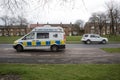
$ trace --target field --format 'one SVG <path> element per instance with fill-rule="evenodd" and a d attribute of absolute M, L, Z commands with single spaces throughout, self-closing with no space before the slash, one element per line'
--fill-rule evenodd
<path fill-rule="evenodd" d="M 109 53 L 120 53 L 120 48 L 103 48 L 101 49 Z"/>
<path fill-rule="evenodd" d="M 20 38 L 20 36 L 7 36 L 9 37 L 4 36 L 0 36 L 0 44 L 11 44 L 16 40 Z M 66 43 L 77 43 L 77 44 L 81 43 L 81 40 L 82 36 L 67 36 L 66 39 Z M 120 36 L 105 36 L 103 37 L 107 37 L 109 41 L 109 43 L 120 43 Z"/>
<path fill-rule="evenodd" d="M 120 80 L 120 64 L 100 64 L 102 65 L 98 64 L 0 64 L 0 75 L 7 75 L 5 74 L 10 75 L 8 74 L 20 75 L 21 79 L 24 80 Z"/>
<path fill-rule="evenodd" d="M 20 36 L 0 36 L 0 44 L 11 44 L 16 40 L 20 38 Z"/>
<path fill-rule="evenodd" d="M 110 42 L 120 42 L 120 35 L 118 36 L 111 35 L 107 35 L 102 37 L 107 37 Z"/>
<path fill-rule="evenodd" d="M 67 36 L 66 39 L 66 43 L 71 43 L 69 44 L 73 43 L 77 44 L 75 43 L 81 43 L 81 41 L 80 41 L 82 37 L 83 36 Z"/>
<path fill-rule="evenodd" d="M 6 43 L 11 44 L 16 40 L 20 38 L 20 36 L 7 36 L 9 37 L 4 36 L 0 36 L 0 44 L 8 44 Z M 66 42 L 69 43 L 80 43 L 81 37 L 82 36 L 67 36 L 66 38 Z"/>

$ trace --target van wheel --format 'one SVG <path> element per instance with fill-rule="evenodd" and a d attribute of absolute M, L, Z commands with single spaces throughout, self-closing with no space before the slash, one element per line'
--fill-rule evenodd
<path fill-rule="evenodd" d="M 18 52 L 22 52 L 23 51 L 23 47 L 21 45 L 17 45 L 16 48 L 17 53 Z"/>
<path fill-rule="evenodd" d="M 91 42 L 92 41 L 88 40 L 87 39 L 86 44 L 90 44 Z"/>
<path fill-rule="evenodd" d="M 58 46 L 54 45 L 52 46 L 51 47 L 51 51 L 56 52 L 58 51 Z"/>
<path fill-rule="evenodd" d="M 106 40 L 103 40 L 102 43 L 105 44 L 106 44 Z"/>

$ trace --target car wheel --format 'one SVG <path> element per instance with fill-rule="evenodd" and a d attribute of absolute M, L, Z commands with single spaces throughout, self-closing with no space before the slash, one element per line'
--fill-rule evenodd
<path fill-rule="evenodd" d="M 56 52 L 58 51 L 58 46 L 54 45 L 52 46 L 51 47 L 51 51 Z"/>
<path fill-rule="evenodd" d="M 103 40 L 102 43 L 105 44 L 106 44 L 106 40 Z"/>
<path fill-rule="evenodd" d="M 22 52 L 23 51 L 23 47 L 21 45 L 17 45 L 16 48 L 17 53 L 18 52 Z"/>
<path fill-rule="evenodd" d="M 87 39 L 86 44 L 90 44 L 91 42 L 92 41 L 88 40 Z"/>

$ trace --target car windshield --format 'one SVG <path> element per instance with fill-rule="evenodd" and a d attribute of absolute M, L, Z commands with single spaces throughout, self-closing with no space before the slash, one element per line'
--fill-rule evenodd
<path fill-rule="evenodd" d="M 84 35 L 84 37 L 88 37 L 88 35 Z"/>

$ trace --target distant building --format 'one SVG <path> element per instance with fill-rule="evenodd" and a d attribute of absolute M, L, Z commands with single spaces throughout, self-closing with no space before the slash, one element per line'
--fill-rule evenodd
<path fill-rule="evenodd" d="M 87 22 L 84 27 L 85 33 L 91 33 L 100 34 L 100 32 L 99 27 L 97 22 L 95 23 L 91 22 Z M 110 30 L 111 32 L 110 27 L 110 23 L 106 23 L 103 27 L 101 31 L 103 36 L 104 35 L 110 34 Z M 119 23 L 118 28 L 117 30 L 115 26 L 114 28 L 116 33 L 117 31 L 117 34 L 120 34 L 120 25 Z"/>
<path fill-rule="evenodd" d="M 50 23 L 44 24 L 40 24 L 36 23 L 38 24 L 31 24 L 27 26 L 29 27 L 27 28 L 32 29 L 39 26 L 40 27 L 44 26 L 45 25 L 50 25 L 54 27 L 55 25 L 55 27 L 58 26 L 62 27 L 64 29 L 65 33 L 67 36 L 76 35 L 80 35 L 80 27 L 79 29 L 77 28 L 76 28 L 75 24 L 69 23 L 71 24 L 61 24 L 63 23 L 57 24 L 48 24 Z"/>
<path fill-rule="evenodd" d="M 28 31 L 26 27 L 21 27 L 16 26 L 12 27 L 0 27 L 0 36 L 21 36 L 26 34 L 27 32 L 28 34 Z"/>
<path fill-rule="evenodd" d="M 50 25 L 54 27 L 55 25 L 55 27 L 58 26 L 62 27 L 64 30 L 66 35 L 68 36 L 72 36 L 72 35 L 76 36 L 84 33 L 82 32 L 81 32 L 79 27 L 76 27 L 76 25 L 71 23 L 69 24 L 61 24 L 63 23 L 57 24 L 48 24 L 50 23 L 45 24 L 41 24 L 37 23 L 38 24 L 30 24 L 27 26 L 19 27 L 21 26 L 11 26 L 13 27 L 9 26 L 5 27 L 1 26 L 0 29 L 0 36 L 21 36 L 26 34 L 32 30 L 33 28 L 37 27 L 41 27 L 45 25 Z"/>

